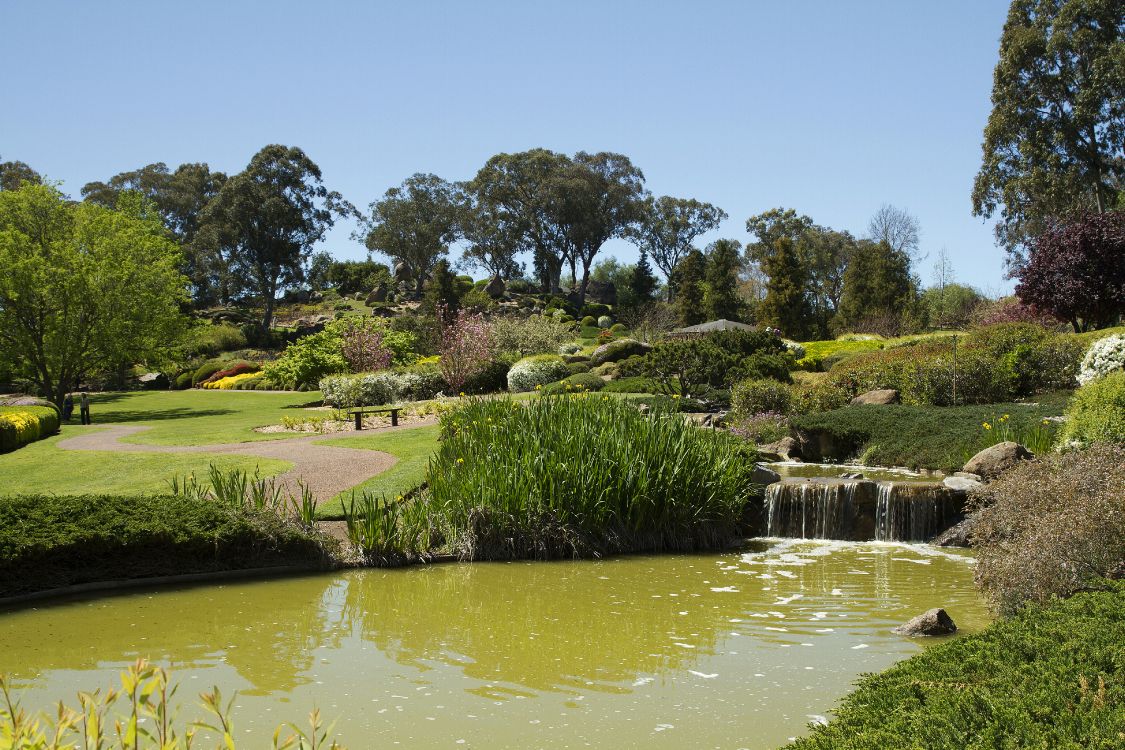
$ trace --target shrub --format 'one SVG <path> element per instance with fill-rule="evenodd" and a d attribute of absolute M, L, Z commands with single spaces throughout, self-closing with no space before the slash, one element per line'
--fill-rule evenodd
<path fill-rule="evenodd" d="M 607 305 L 600 303 L 587 303 L 582 309 L 582 315 L 592 317 L 596 319 L 603 316 L 609 316 L 611 312 L 611 308 Z"/>
<path fill-rule="evenodd" d="M 612 334 L 616 336 L 622 336 L 627 333 L 627 329 L 625 325 L 621 323 L 615 323 L 608 328 Z"/>
<path fill-rule="evenodd" d="M 498 351 L 511 353 L 520 356 L 557 352 L 560 346 L 572 338 L 571 327 L 548 316 L 534 315 L 525 319 L 513 317 L 499 317 L 492 321 L 492 335 Z"/>
<path fill-rule="evenodd" d="M 193 384 L 194 373 L 189 371 L 179 374 L 174 381 L 174 388 L 177 390 L 183 390 L 191 388 Z"/>
<path fill-rule="evenodd" d="M 580 320 L 580 325 L 583 329 L 588 328 L 592 328 L 597 327 L 598 323 L 598 319 L 595 317 L 590 315 L 586 315 Z"/>
<path fill-rule="evenodd" d="M 603 389 L 605 393 L 632 393 L 653 394 L 658 393 L 661 389 L 661 385 L 651 379 L 640 376 L 631 376 L 617 379 L 606 384 Z"/>
<path fill-rule="evenodd" d="M 607 385 L 600 377 L 587 373 L 578 373 L 567 377 L 562 380 L 543 387 L 541 392 L 545 395 L 554 395 L 600 391 Z"/>
<path fill-rule="evenodd" d="M 753 467 L 728 435 L 698 429 L 660 409 L 642 413 L 628 403 L 599 396 L 583 395 L 532 400 L 526 407 L 504 400 L 473 400 L 442 416 L 440 449 L 429 470 L 427 507 L 452 548 L 466 559 L 587 556 L 615 551 L 720 548 L 741 532 L 741 516 L 751 493 L 750 476 Z"/>
<path fill-rule="evenodd" d="M 603 344 L 595 349 L 591 357 L 591 362 L 594 367 L 607 362 L 616 362 L 632 356 L 643 355 L 652 348 L 648 345 L 633 339 L 624 338 Z"/>
<path fill-rule="evenodd" d="M 26 444 L 58 432 L 60 425 L 60 417 L 58 411 L 52 406 L 0 406 L 0 453 L 9 452 Z"/>
<path fill-rule="evenodd" d="M 513 365 L 507 374 L 508 388 L 512 393 L 517 392 L 534 390 L 536 386 L 540 386 L 561 380 L 571 374 L 566 364 L 559 355 L 542 354 L 521 359 Z"/>
<path fill-rule="evenodd" d="M 784 414 L 789 411 L 791 399 L 789 387 L 773 379 L 749 379 L 736 383 L 731 392 L 731 404 L 733 413 L 737 419 L 747 419 L 755 415 L 768 412 L 773 413 Z"/>
<path fill-rule="evenodd" d="M 205 363 L 195 370 L 192 379 L 192 385 L 194 386 L 209 378 L 215 373 L 229 366 L 229 363 L 221 360 L 212 360 Z"/>
<path fill-rule="evenodd" d="M 560 345 L 557 352 L 560 356 L 564 356 L 576 354 L 582 350 L 582 346 L 576 343 L 571 342 Z"/>
<path fill-rule="evenodd" d="M 965 348 L 983 350 L 998 362 L 1001 376 L 1009 381 L 1011 392 L 1018 395 L 1029 395 L 1041 390 L 1072 386 L 1081 354 L 1081 344 L 1071 336 L 1063 336 L 1031 323 L 1014 322 L 997 324 L 975 329 L 966 340 Z"/>
<path fill-rule="evenodd" d="M 757 352 L 743 358 L 726 379 L 728 382 L 740 379 L 756 379 L 769 378 L 786 383 L 791 382 L 790 370 L 794 364 L 792 356 L 785 354 Z"/>
<path fill-rule="evenodd" d="M 880 673 L 864 677 L 827 726 L 815 726 L 809 735 L 786 746 L 785 750 L 826 750 L 890 748 L 949 750 L 996 748 L 1119 748 L 1125 729 L 1125 684 L 1122 679 L 1121 643 L 1125 641 L 1125 583 L 1106 583 L 1105 590 L 1085 593 L 1041 607 L 1033 606 L 1016 616 L 996 622 L 982 632 L 927 646 L 922 652 Z"/>
<path fill-rule="evenodd" d="M 761 412 L 745 418 L 736 420 L 735 424 L 731 427 L 730 432 L 740 438 L 761 444 L 774 442 L 783 438 L 790 434 L 788 419 L 784 414 L 775 412 Z"/>
<path fill-rule="evenodd" d="M 1082 359 L 1077 377 L 1078 384 L 1085 385 L 1114 371 L 1125 369 L 1125 334 L 1119 334 L 1100 339 L 1091 344 Z"/>
<path fill-rule="evenodd" d="M 567 365 L 569 370 L 572 375 L 575 374 L 586 373 L 590 372 L 591 368 L 589 361 L 585 360 L 579 360 L 577 361 L 567 361 Z"/>
<path fill-rule="evenodd" d="M 790 412 L 794 414 L 804 414 L 829 411 L 843 407 L 849 404 L 851 396 L 844 388 L 828 380 L 819 380 L 814 382 L 802 382 L 793 384 L 790 388 Z"/>
<path fill-rule="evenodd" d="M 320 564 L 325 560 L 320 539 L 271 513 L 233 508 L 214 501 L 173 496 L 29 496 L 0 497 L 0 597 L 92 581 L 156 576 L 295 563 Z"/>
<path fill-rule="evenodd" d="M 1066 411 L 1066 420 L 1061 439 L 1064 445 L 1086 446 L 1103 442 L 1125 445 L 1125 370 L 1118 370 L 1079 388 Z"/>
<path fill-rule="evenodd" d="M 976 512 L 972 538 L 977 551 L 976 580 L 996 609 L 1011 614 L 1028 602 L 1044 603 L 1054 596 L 1069 596 L 1098 578 L 1121 572 L 1125 563 L 1125 447 L 1114 445 L 1101 445 L 1079 452 L 1049 455 L 1035 462 L 1024 462 L 979 490 L 973 497 Z"/>
<path fill-rule="evenodd" d="M 606 329 L 610 328 L 613 324 L 613 319 L 608 315 L 603 315 L 598 318 L 596 323 L 599 328 Z"/>
<path fill-rule="evenodd" d="M 599 376 L 607 376 L 612 380 L 616 380 L 620 375 L 620 363 L 608 362 L 590 369 L 590 371 Z"/>
<path fill-rule="evenodd" d="M 194 357 L 200 355 L 214 355 L 224 352 L 242 349 L 247 346 L 247 340 L 240 327 L 224 322 L 215 325 L 203 324 L 189 329 L 185 336 L 182 351 L 187 357 Z"/>
<path fill-rule="evenodd" d="M 203 384 L 203 388 L 207 389 L 226 390 L 234 389 L 241 383 L 247 382 L 252 379 L 258 379 L 262 377 L 256 372 L 242 372 L 234 375 L 229 375 L 213 380 L 208 380 Z"/>
<path fill-rule="evenodd" d="M 376 406 L 394 402 L 398 396 L 398 384 L 393 374 L 389 373 L 365 373 L 367 374 L 326 376 L 319 381 L 319 388 L 327 404 L 340 408 L 349 408 L 359 406 Z"/>
<path fill-rule="evenodd" d="M 235 360 L 226 363 L 224 368 L 213 373 L 209 376 L 197 383 L 205 388 L 218 381 L 227 378 L 248 373 L 254 373 L 260 370 L 259 366 L 251 362 L 244 360 Z"/>
<path fill-rule="evenodd" d="M 261 373 L 256 373 L 247 378 L 239 380 L 232 385 L 234 390 L 260 390 L 267 389 L 262 387 L 267 382 L 265 378 Z"/>
<path fill-rule="evenodd" d="M 465 380 L 461 387 L 462 391 L 468 394 L 480 394 L 493 393 L 505 390 L 507 386 L 507 376 L 512 364 L 510 360 L 502 358 L 495 358 L 484 364 L 482 368 Z"/>

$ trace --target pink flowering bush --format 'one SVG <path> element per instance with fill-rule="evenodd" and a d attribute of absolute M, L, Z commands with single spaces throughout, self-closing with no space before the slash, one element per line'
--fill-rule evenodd
<path fill-rule="evenodd" d="M 443 377 L 453 392 L 459 392 L 468 380 L 483 371 L 490 363 L 496 348 L 490 325 L 481 314 L 474 314 L 464 309 L 452 313 L 444 305 L 437 310 L 440 329 L 440 364 Z"/>
<path fill-rule="evenodd" d="M 384 341 L 385 329 L 380 326 L 359 324 L 346 327 L 341 331 L 341 352 L 351 372 L 372 372 L 389 368 L 394 354 Z"/>

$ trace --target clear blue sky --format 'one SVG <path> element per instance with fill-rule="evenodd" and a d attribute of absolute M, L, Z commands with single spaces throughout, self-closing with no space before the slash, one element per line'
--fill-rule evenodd
<path fill-rule="evenodd" d="M 971 216 L 970 196 L 1007 0 L 719 2 L 291 2 L 35 2 L 2 3 L 0 157 L 25 161 L 76 196 L 83 183 L 154 162 L 203 162 L 233 174 L 267 142 L 300 146 L 321 166 L 326 184 L 362 207 L 414 172 L 432 172 L 452 181 L 469 178 L 490 155 L 541 146 L 563 152 L 610 150 L 625 153 L 644 171 L 650 191 L 717 203 L 732 216 L 717 235 L 746 241 L 745 218 L 774 206 L 792 207 L 825 225 L 861 234 L 871 214 L 885 201 L 908 209 L 921 220 L 923 250 L 931 255 L 917 270 L 929 284 L 933 259 L 943 246 L 951 253 L 958 279 L 994 293 L 1010 288 L 990 226 Z M 340 258 L 363 258 L 364 250 L 340 226 L 323 246 Z M 619 242 L 605 249 L 625 261 L 635 258 L 634 248 Z"/>

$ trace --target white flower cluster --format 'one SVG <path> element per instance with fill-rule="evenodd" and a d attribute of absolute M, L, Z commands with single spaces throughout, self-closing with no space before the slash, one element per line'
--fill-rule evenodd
<path fill-rule="evenodd" d="M 319 387 L 324 397 L 325 402 L 338 408 L 348 408 L 358 406 L 370 406 L 386 404 L 395 400 L 397 396 L 397 385 L 394 374 L 389 372 L 382 372 L 371 374 L 326 376 L 320 380 Z"/>
<path fill-rule="evenodd" d="M 1079 385 L 1086 385 L 1116 370 L 1125 369 L 1125 334 L 1118 334 L 1097 340 L 1088 349 L 1081 363 L 1077 378 Z"/>
<path fill-rule="evenodd" d="M 568 376 L 570 372 L 568 367 L 561 357 L 552 355 L 538 355 L 519 360 L 512 366 L 507 375 L 509 391 L 514 392 L 529 391 L 534 389 L 538 386 L 556 382 Z"/>
<path fill-rule="evenodd" d="M 783 342 L 796 359 L 803 359 L 806 355 L 806 350 L 800 343 L 793 341 L 783 339 Z"/>

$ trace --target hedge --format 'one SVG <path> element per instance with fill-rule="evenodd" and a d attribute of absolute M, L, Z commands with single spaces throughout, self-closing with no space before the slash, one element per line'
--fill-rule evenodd
<path fill-rule="evenodd" d="M 275 514 L 237 509 L 209 500 L 198 500 L 175 496 L 65 496 L 27 495 L 0 498 L 0 597 L 88 582 L 294 564 L 315 566 L 326 559 L 320 538 L 280 520 Z"/>
<path fill-rule="evenodd" d="M 38 406 L 0 406 L 0 453 L 9 452 L 26 444 L 58 432 L 60 425 L 60 419 L 57 410 L 52 407 Z"/>
<path fill-rule="evenodd" d="M 789 750 L 825 750 L 841 748 L 925 748 L 929 750 L 961 750 L 965 748 L 1121 748 L 1125 740 L 1125 660 L 1121 650 L 1125 639 L 1125 582 L 1105 583 L 1105 590 L 1081 593 L 1045 606 L 1031 606 L 1013 618 L 999 621 L 980 633 L 935 645 L 881 673 L 861 680 L 856 691 L 845 699 L 834 720 L 786 746 Z"/>

